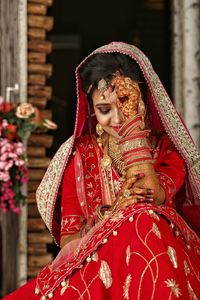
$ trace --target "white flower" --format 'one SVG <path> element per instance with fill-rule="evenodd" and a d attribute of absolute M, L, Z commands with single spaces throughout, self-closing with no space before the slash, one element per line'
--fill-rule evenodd
<path fill-rule="evenodd" d="M 33 106 L 29 103 L 22 103 L 17 107 L 16 111 L 16 115 L 18 118 L 25 119 L 29 118 L 31 115 L 35 113 L 35 110 Z"/>

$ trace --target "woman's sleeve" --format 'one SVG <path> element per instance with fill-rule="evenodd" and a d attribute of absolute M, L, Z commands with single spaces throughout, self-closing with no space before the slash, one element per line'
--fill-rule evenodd
<path fill-rule="evenodd" d="M 165 136 L 160 141 L 158 149 L 159 149 L 156 160 L 155 164 L 154 164 L 156 172 L 158 176 L 160 184 L 164 190 L 165 194 L 165 204 L 172 206 L 174 205 L 173 201 L 173 197 L 181 187 L 185 179 L 186 173 L 186 169 L 184 161 L 169 138 Z"/>
<path fill-rule="evenodd" d="M 85 218 L 82 211 L 78 200 L 76 188 L 75 174 L 74 165 L 74 156 L 72 155 L 63 176 L 62 189 L 61 211 L 62 218 L 61 225 L 61 237 L 64 235 L 75 234 L 73 233 L 79 232 L 81 228 L 86 222 Z"/>

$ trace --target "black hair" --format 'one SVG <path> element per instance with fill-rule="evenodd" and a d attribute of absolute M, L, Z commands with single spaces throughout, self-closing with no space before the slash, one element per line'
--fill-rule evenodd
<path fill-rule="evenodd" d="M 97 53 L 93 55 L 89 58 L 86 61 L 82 66 L 80 70 L 80 75 L 82 82 L 83 92 L 87 93 L 90 86 L 92 85 L 92 89 L 89 93 L 89 101 L 91 96 L 99 81 L 103 78 L 108 82 L 109 82 L 117 71 L 119 71 L 121 75 L 128 77 L 138 82 L 145 102 L 146 102 L 146 90 L 144 77 L 138 65 L 132 58 L 127 55 L 116 53 Z"/>

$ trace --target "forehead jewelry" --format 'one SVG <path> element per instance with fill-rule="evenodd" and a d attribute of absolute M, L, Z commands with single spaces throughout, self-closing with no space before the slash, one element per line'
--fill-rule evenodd
<path fill-rule="evenodd" d="M 108 85 L 105 79 L 101 79 L 98 83 L 97 88 L 101 95 L 100 98 L 101 100 L 105 100 L 105 96 L 104 94 L 107 89 L 108 89 Z"/>

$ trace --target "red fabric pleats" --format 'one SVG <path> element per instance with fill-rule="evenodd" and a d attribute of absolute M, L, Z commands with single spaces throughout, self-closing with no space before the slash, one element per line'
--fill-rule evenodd
<path fill-rule="evenodd" d="M 97 300 L 108 299 L 136 299 L 145 300 L 152 299 L 157 300 L 177 299 L 198 299 L 200 296 L 200 256 L 196 255 L 195 250 L 192 246 L 186 243 L 181 233 L 164 217 L 152 211 L 145 211 L 137 214 L 123 223 L 112 235 L 99 246 L 97 250 L 90 255 L 80 267 L 75 270 L 65 281 L 65 286 L 59 286 L 54 292 L 53 299 L 93 299 Z M 15 299 L 32 300 L 41 299 L 41 295 L 34 295 L 35 283 L 35 279 L 13 293 L 2 299 L 7 300 Z"/>

